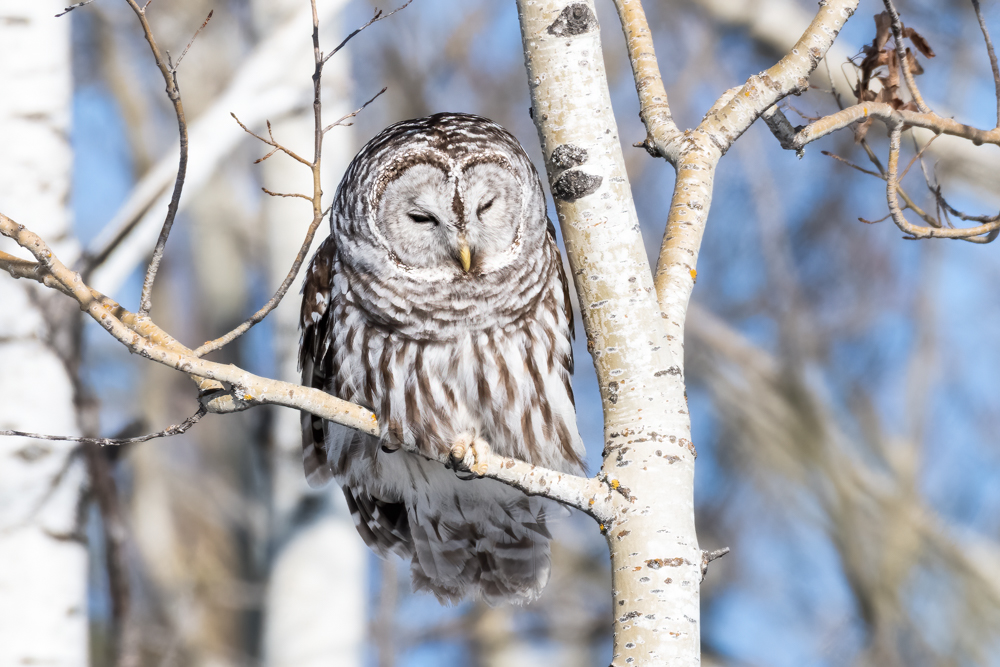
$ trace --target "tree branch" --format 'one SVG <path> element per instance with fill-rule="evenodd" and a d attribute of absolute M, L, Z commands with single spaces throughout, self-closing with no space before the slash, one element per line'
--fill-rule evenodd
<path fill-rule="evenodd" d="M 975 11 L 976 16 L 983 34 L 988 53 L 989 58 L 994 79 L 997 103 L 997 127 L 1000 128 L 1000 68 L 993 44 L 980 7 L 979 0 L 971 0 Z"/>
<path fill-rule="evenodd" d="M 728 100 L 720 99 L 697 128 L 687 133 L 689 139 L 678 163 L 678 174 L 666 229 L 661 246 L 655 276 L 656 293 L 667 324 L 676 356 L 681 355 L 686 310 L 696 277 L 696 264 L 711 202 L 715 171 L 718 161 L 733 143 L 758 117 L 784 97 L 806 89 L 809 75 L 822 59 L 857 6 L 859 0 L 829 0 L 823 3 L 809 26 L 792 49 L 776 64 L 766 71 L 752 77 Z"/>
<path fill-rule="evenodd" d="M 933 112 L 923 113 L 907 110 L 897 110 L 887 103 L 875 102 L 864 102 L 844 109 L 807 125 L 796 134 L 789 149 L 799 150 L 809 143 L 852 124 L 873 117 L 888 123 L 906 125 L 928 129 L 938 134 L 945 134 L 969 140 L 976 145 L 987 144 L 1000 145 L 1000 127 L 988 131 L 960 123 L 950 118 L 944 118 Z"/>
<path fill-rule="evenodd" d="M 976 237 L 986 237 L 991 241 L 995 239 L 1000 229 L 1000 215 L 993 218 L 988 222 L 977 227 L 960 229 L 950 228 L 925 227 L 913 224 L 907 221 L 899 205 L 897 192 L 898 188 L 897 172 L 900 149 L 900 139 L 903 127 L 901 123 L 895 123 L 890 126 L 890 134 L 889 157 L 887 169 L 887 185 L 886 192 L 890 213 L 893 220 L 900 229 L 914 239 L 943 238 L 949 238 L 970 239 Z"/>
<path fill-rule="evenodd" d="M 177 120 L 180 143 L 180 154 L 178 168 L 173 191 L 168 208 L 144 281 L 138 314 L 142 316 L 147 315 L 152 306 L 151 299 L 152 288 L 177 211 L 185 180 L 188 160 L 188 132 L 183 105 L 178 85 L 176 68 L 170 67 L 161 54 L 145 14 L 146 5 L 140 8 L 134 0 L 126 0 L 138 18 L 150 47 L 156 64 L 162 75 L 166 85 L 166 93 L 174 108 Z M 207 22 L 212 17 L 210 12 Z"/>
<path fill-rule="evenodd" d="M 893 4 L 892 0 L 882 0 L 891 19 L 890 25 L 894 40 L 894 46 L 897 59 L 908 89 L 920 112 L 927 114 L 931 111 L 924 101 L 915 80 L 906 57 L 906 50 L 903 43 L 903 30 L 899 15 Z"/>
<path fill-rule="evenodd" d="M 155 439 L 183 434 L 196 424 L 207 414 L 208 410 L 204 406 L 200 406 L 194 414 L 178 424 L 170 426 L 163 430 L 158 432 L 130 438 L 107 438 L 49 435 L 11 430 L 0 430 L 0 436 L 15 436 L 54 441 L 68 441 L 100 446 L 120 446 L 145 442 Z"/>
<path fill-rule="evenodd" d="M 206 413 L 229 413 L 269 404 L 298 409 L 377 437 L 379 430 L 375 415 L 361 406 L 345 401 L 323 391 L 254 375 L 233 365 L 225 365 L 201 359 L 156 326 L 148 317 L 134 314 L 84 284 L 79 274 L 67 268 L 39 236 L 0 213 L 0 234 L 9 237 L 33 254 L 38 261 L 33 263 L 4 254 L 0 259 L 0 267 L 15 277 L 28 277 L 59 290 L 76 300 L 90 316 L 133 353 L 196 377 L 215 382 L 201 385 L 199 411 L 183 423 L 155 434 L 125 440 L 40 435 L 16 431 L 0 431 L 0 435 L 14 435 L 54 440 L 67 440 L 108 445 L 141 442 L 186 431 Z M 586 512 L 599 521 L 610 521 L 608 488 L 596 478 L 584 478 L 547 469 L 510 458 L 490 454 L 477 462 L 485 467 L 484 476 L 509 484 L 528 494 L 549 497 Z M 442 463 L 450 463 L 449 453 L 429 457 Z M 425 452 L 410 448 L 413 453 L 428 456 Z"/>
<path fill-rule="evenodd" d="M 651 32 L 640 0 L 613 0 L 623 29 L 640 105 L 640 117 L 647 131 L 647 138 L 642 144 L 651 155 L 663 157 L 672 164 L 676 164 L 680 151 L 679 141 L 683 138 L 683 134 L 673 120 L 654 49 Z"/>

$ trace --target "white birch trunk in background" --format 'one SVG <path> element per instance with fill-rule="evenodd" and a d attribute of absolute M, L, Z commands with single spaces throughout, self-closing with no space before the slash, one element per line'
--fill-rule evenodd
<path fill-rule="evenodd" d="M 605 419 L 604 480 L 614 491 L 613 521 L 603 527 L 611 553 L 614 620 L 613 665 L 648 665 L 695 666 L 700 662 L 699 588 L 701 555 L 694 527 L 693 487 L 694 455 L 684 390 L 681 340 L 669 335 L 660 311 L 628 181 L 606 79 L 599 31 L 593 1 L 519 0 L 518 5 L 534 117 L 563 234 L 602 395 Z"/>
<path fill-rule="evenodd" d="M 88 661 L 86 591 L 87 549 L 78 535 L 77 510 L 85 474 L 81 459 L 70 459 L 75 444 L 0 437 L 0 665 L 84 666 Z M 17 220 L 30 225 L 51 242 L 55 252 L 69 254 L 76 250 L 69 236 L 68 197 L 72 158 L 69 137 L 72 89 L 71 79 L 69 17 L 58 19 L 53 16 L 63 8 L 62 0 L 0 0 L 0 127 L 4 132 L 0 153 L 0 210 Z M 66 309 L 63 297 L 26 281 L 0 280 L 0 428 L 66 434 L 78 433 L 72 380 L 55 347 L 59 338 L 66 340 L 65 324 L 79 313 L 74 305 Z M 8 241 L 0 246 L 7 253 L 27 256 Z"/>
<path fill-rule="evenodd" d="M 264 656 L 267 667 L 353 667 L 361 664 L 367 625 L 367 548 L 359 539 L 339 488 L 334 485 L 320 492 L 326 496 L 318 516 L 302 518 L 300 505 L 313 493 L 305 483 L 302 464 L 300 415 L 296 410 L 278 409 L 274 413 L 273 508 L 272 537 L 280 542 L 271 567 L 265 611 Z M 262 211 L 271 286 L 280 284 L 300 247 L 312 215 L 308 203 L 297 199 L 264 197 Z M 310 84 L 314 65 L 310 39 L 311 17 L 302 14 L 302 0 L 255 0 L 253 4 L 255 23 L 263 31 L 292 19 L 301 27 L 300 55 L 288 65 L 286 76 Z M 300 383 L 297 370 L 299 291 L 306 266 L 278 308 L 267 318 L 273 328 L 278 379 Z M 324 67 L 324 121 L 327 125 L 351 110 L 348 54 L 340 52 Z M 352 129 L 345 127 L 332 130 L 324 141 L 323 168 L 324 205 L 328 205 L 353 152 Z M 312 178 L 307 168 L 281 154 L 260 164 L 260 177 L 265 187 L 276 192 L 310 192 Z M 302 156 L 313 156 L 314 120 L 311 99 L 305 97 L 302 111 L 271 123 L 276 138 Z M 330 17 L 320 23 L 321 47 L 328 51 L 344 38 L 336 15 L 345 0 L 319 0 L 317 10 Z M 317 230 L 314 247 L 329 233 L 326 221 Z"/>

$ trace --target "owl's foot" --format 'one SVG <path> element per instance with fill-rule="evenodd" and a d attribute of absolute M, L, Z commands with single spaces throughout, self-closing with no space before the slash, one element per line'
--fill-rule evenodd
<path fill-rule="evenodd" d="M 451 466 L 458 472 L 470 472 L 479 477 L 483 476 L 487 471 L 487 463 L 490 453 L 490 446 L 482 439 L 468 433 L 458 435 L 450 451 Z"/>

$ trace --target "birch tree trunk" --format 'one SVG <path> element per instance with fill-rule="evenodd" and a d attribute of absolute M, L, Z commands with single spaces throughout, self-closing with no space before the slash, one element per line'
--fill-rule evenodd
<path fill-rule="evenodd" d="M 604 71 L 599 30 L 592 1 L 521 1 L 519 9 L 533 112 L 564 237 L 604 403 L 605 427 L 604 464 L 598 478 L 611 489 L 611 506 L 594 513 L 601 518 L 611 553 L 615 618 L 613 665 L 697 665 L 700 661 L 699 584 L 707 558 L 699 551 L 693 520 L 694 448 L 686 402 L 683 359 L 684 328 L 702 238 L 711 202 L 717 164 L 731 145 L 756 119 L 783 97 L 806 89 L 807 80 L 857 6 L 856 0 L 826 0 L 795 46 L 780 62 L 720 97 L 696 128 L 683 132 L 673 122 L 640 0 L 614 0 L 625 35 L 647 137 L 645 147 L 675 165 L 677 176 L 654 281 L 647 262 L 622 157 Z"/>
<path fill-rule="evenodd" d="M 81 458 L 73 456 L 75 444 L 0 437 L 0 665 L 84 666 L 88 663 L 86 596 L 87 551 L 80 535 L 78 508 L 85 477 Z M 72 95 L 69 20 L 54 17 L 63 7 L 61 0 L 0 0 L 0 125 L 4 132 L 0 177 L 0 209 L 34 223 L 59 252 L 76 252 L 70 233 L 67 205 L 72 157 L 68 138 Z M 28 281 L 4 280 L 0 284 L 0 429 L 79 434 L 71 369 L 66 360 L 70 328 L 79 312 L 57 296 Z M 3 250 L 26 257 L 13 244 L 4 243 Z"/>
<path fill-rule="evenodd" d="M 272 497 L 272 557 L 265 611 L 264 656 L 268 667 L 350 667 L 362 664 L 364 642 L 366 634 L 367 548 L 358 538 L 340 489 L 334 484 L 318 492 L 308 489 L 303 476 L 301 423 L 298 411 L 277 410 L 273 424 Z M 299 248 L 311 218 L 307 203 L 294 199 L 265 196 L 262 207 L 264 233 L 267 239 L 270 284 L 280 284 Z M 255 23 L 262 28 L 295 20 L 303 34 L 296 57 L 288 63 L 288 75 L 309 84 L 314 65 L 308 35 L 312 27 L 307 3 L 296 0 L 256 0 L 253 4 Z M 298 323 L 300 278 L 288 295 L 269 317 L 274 332 L 277 378 L 298 384 L 297 358 L 299 338 Z M 349 59 L 341 51 L 324 66 L 324 120 L 329 123 L 350 111 Z M 338 181 L 353 153 L 351 128 L 341 127 L 328 133 L 324 146 L 323 173 L 324 202 L 331 202 Z M 309 191 L 309 169 L 281 154 L 261 163 L 260 179 L 269 190 L 281 192 Z M 305 93 L 299 111 L 271 124 L 277 139 L 309 156 L 314 139 L 313 109 Z M 343 38 L 337 17 L 344 0 L 319 0 L 316 10 L 329 18 L 320 21 L 321 42 L 328 50 Z M 324 239 L 329 229 L 324 221 L 317 233 L 314 247 Z M 319 506 L 318 511 L 304 512 L 306 505 Z"/>
<path fill-rule="evenodd" d="M 614 607 L 614 665 L 696 665 L 700 662 L 699 593 L 701 555 L 694 527 L 693 485 L 695 453 L 684 392 L 681 337 L 668 334 L 666 321 L 661 315 L 625 169 L 605 74 L 598 24 L 592 0 L 569 3 L 564 0 L 520 1 L 518 5 L 533 111 L 585 325 L 588 345 L 596 367 L 606 418 L 603 481 L 615 491 L 612 521 L 602 525 L 611 554 Z"/>

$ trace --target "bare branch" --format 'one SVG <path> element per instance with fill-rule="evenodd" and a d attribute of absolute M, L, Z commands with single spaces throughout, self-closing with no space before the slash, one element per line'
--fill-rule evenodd
<path fill-rule="evenodd" d="M 920 112 L 927 114 L 931 111 L 924 101 L 910 69 L 903 40 L 903 30 L 899 15 L 893 4 L 892 0 L 882 0 L 891 19 L 891 29 L 893 34 L 895 50 L 899 65 L 910 93 Z"/>
<path fill-rule="evenodd" d="M 370 411 L 319 390 L 256 376 L 233 365 L 215 363 L 198 358 L 167 336 L 147 337 L 141 334 L 143 323 L 155 332 L 160 330 L 150 323 L 148 317 L 134 315 L 84 284 L 79 274 L 68 269 L 52 252 L 41 238 L 0 213 L 0 234 L 10 238 L 29 251 L 80 305 L 82 309 L 132 352 L 177 370 L 221 383 L 222 387 L 214 391 L 203 391 L 199 401 L 210 411 L 218 413 L 241 411 L 257 405 L 274 404 L 300 409 L 373 435 L 378 435 L 376 419 Z M 130 328 L 122 321 L 126 317 L 134 318 L 135 326 Z"/>
<path fill-rule="evenodd" d="M 170 426 L 160 432 L 129 438 L 98 438 L 39 434 L 12 430 L 0 430 L 0 436 L 17 436 L 43 440 L 76 442 L 101 446 L 118 446 L 141 443 L 160 438 L 182 434 L 186 432 L 206 415 L 208 411 L 204 406 L 200 406 L 196 412 L 179 424 Z"/>
<path fill-rule="evenodd" d="M 913 164 L 922 158 L 923 154 L 926 150 L 940 135 L 934 135 L 926 144 L 917 151 L 904 170 L 899 179 L 901 181 L 905 178 Z M 914 142 L 916 145 L 916 140 L 914 137 Z"/>
<path fill-rule="evenodd" d="M 254 163 L 260 162 L 269 157 L 273 154 L 275 150 L 280 151 L 304 165 L 312 167 L 312 162 L 303 158 L 297 154 L 274 140 L 270 132 L 270 123 L 268 122 L 269 138 L 265 138 L 257 134 L 248 128 L 234 113 L 229 113 L 232 117 L 240 126 L 244 131 L 274 149 L 264 157 L 259 159 Z"/>
<path fill-rule="evenodd" d="M 997 101 L 997 127 L 1000 127 L 1000 68 L 993 44 L 980 8 L 979 0 L 971 0 L 986 44 L 993 74 Z"/>
<path fill-rule="evenodd" d="M 889 161 L 887 171 L 887 185 L 886 194 L 890 212 L 893 220 L 902 231 L 914 239 L 937 238 L 949 238 L 970 239 L 976 237 L 996 237 L 996 232 L 1000 231 L 1000 215 L 990 221 L 977 227 L 960 229 L 948 228 L 925 227 L 914 225 L 907 221 L 899 205 L 898 198 L 898 182 L 897 175 L 900 146 L 900 139 L 903 127 L 901 123 L 893 123 L 890 127 Z"/>
<path fill-rule="evenodd" d="M 334 128 L 334 127 L 341 126 L 345 120 L 352 118 L 362 111 L 376 99 L 387 91 L 387 87 L 383 87 L 382 89 L 360 107 L 354 111 L 341 117 L 339 120 L 329 125 L 322 130 L 324 134 Z"/>
<path fill-rule="evenodd" d="M 213 8 L 209 13 L 201 26 L 196 31 L 189 42 L 173 65 L 172 72 L 176 73 L 176 72 L 185 56 L 195 40 L 203 29 L 205 28 L 213 16 L 214 12 Z"/>
<path fill-rule="evenodd" d="M 288 273 L 276 292 L 268 302 L 247 320 L 225 335 L 212 341 L 206 343 L 193 352 L 195 356 L 200 357 L 212 351 L 219 349 L 236 339 L 265 318 L 280 302 L 294 281 L 312 243 L 317 227 L 323 218 L 323 214 L 313 219 L 302 245 Z M 297 194 L 293 195 L 281 195 L 262 188 L 267 193 L 274 196 L 299 197 L 311 201 L 309 197 Z"/>
<path fill-rule="evenodd" d="M 874 220 L 869 220 L 863 217 L 858 217 L 859 221 L 865 224 L 872 225 L 882 222 L 890 218 L 892 214 L 887 214 L 881 218 Z"/>
<path fill-rule="evenodd" d="M 868 170 L 845 159 L 837 155 L 827 151 L 821 151 L 821 154 L 832 158 L 862 173 L 885 180 L 885 178 L 883 174 Z"/>
<path fill-rule="evenodd" d="M 270 196 L 278 197 L 291 198 L 300 198 L 310 202 L 312 201 L 312 198 L 306 195 L 298 193 L 279 193 L 271 191 L 264 187 L 260 189 Z"/>
<path fill-rule="evenodd" d="M 91 4 L 95 0 L 83 0 L 83 1 L 69 6 L 65 8 L 63 12 L 56 14 L 55 17 L 58 18 L 65 15 L 78 8 Z"/>
<path fill-rule="evenodd" d="M 640 117 L 647 131 L 647 137 L 642 144 L 653 156 L 661 156 L 675 165 L 680 150 L 677 142 L 684 136 L 673 120 L 655 53 L 651 32 L 640 0 L 614 0 L 624 34 L 640 105 Z"/>
<path fill-rule="evenodd" d="M 183 372 L 219 382 L 218 389 L 201 392 L 199 399 L 201 406 L 196 414 L 184 422 L 156 434 L 127 439 L 81 438 L 65 436 L 49 436 L 18 431 L 0 431 L 0 435 L 8 435 L 112 445 L 140 442 L 184 432 L 209 412 L 222 413 L 241 411 L 258 405 L 273 404 L 302 410 L 375 436 L 381 434 L 375 415 L 363 407 L 347 402 L 320 390 L 256 376 L 233 365 L 219 364 L 201 359 L 166 335 L 146 337 L 142 332 L 160 331 L 145 316 L 137 317 L 117 305 L 114 313 L 106 304 L 113 303 L 84 284 L 79 275 L 63 265 L 40 237 L 0 213 L 0 232 L 31 252 L 38 259 L 36 272 L 46 271 L 62 285 L 62 291 L 74 298 L 89 315 L 132 352 Z M 584 478 L 539 467 L 515 459 L 489 454 L 476 462 L 482 467 L 482 475 L 510 485 L 532 495 L 544 495 L 586 512 L 600 521 L 607 521 L 610 514 L 610 496 L 607 485 L 596 478 Z M 146 324 L 146 328 L 125 326 L 120 316 L 122 312 Z M 451 462 L 447 451 L 435 457 L 414 449 L 407 450 L 443 463 Z"/>
<path fill-rule="evenodd" d="M 323 64 L 346 45 L 351 39 L 368 27 L 377 22 L 388 18 L 405 8 L 413 1 L 408 0 L 403 5 L 385 15 L 381 10 L 376 9 L 373 18 L 363 25 L 353 31 L 336 47 L 330 52 L 321 58 L 320 63 Z"/>
<path fill-rule="evenodd" d="M 702 582 L 707 575 L 707 572 L 709 563 L 722 557 L 730 553 L 730 547 L 725 547 L 711 552 L 706 551 L 702 551 L 702 561 L 701 565 L 702 569 Z"/>
<path fill-rule="evenodd" d="M 177 81 L 176 71 L 164 61 L 145 14 L 149 1 L 141 9 L 134 0 L 126 0 L 138 18 L 153 54 L 155 62 L 165 81 L 167 95 L 174 107 L 178 125 L 180 152 L 178 169 L 173 191 L 164 222 L 145 276 L 138 314 L 143 317 L 152 309 L 151 292 L 169 234 L 177 212 L 186 174 L 188 159 L 188 132 L 183 105 Z"/>
<path fill-rule="evenodd" d="M 677 164 L 678 172 L 666 229 L 662 239 L 655 274 L 655 287 L 658 300 L 670 333 L 672 350 L 678 359 L 683 359 L 682 342 L 687 309 L 695 281 L 697 259 L 711 204 L 714 176 L 718 162 L 731 145 L 763 113 L 785 97 L 807 89 L 809 76 L 831 47 L 838 34 L 857 7 L 858 0 L 826 0 L 820 6 L 813 20 L 790 51 L 768 70 L 753 76 L 730 98 L 719 100 L 696 128 L 687 133 L 683 151 Z"/>
<path fill-rule="evenodd" d="M 51 276 L 42 264 L 22 259 L 0 251 L 0 270 L 4 270 L 16 279 L 25 278 L 39 282 L 47 287 L 61 291 L 65 294 L 72 296 L 57 280 Z"/>
<path fill-rule="evenodd" d="M 987 144 L 1000 145 L 1000 128 L 987 131 L 960 123 L 950 118 L 944 118 L 932 112 L 924 113 L 901 109 L 894 109 L 890 104 L 877 102 L 864 102 L 822 118 L 799 130 L 790 149 L 798 149 L 820 138 L 857 122 L 873 117 L 888 123 L 925 128 L 940 134 L 946 134 L 966 139 L 976 145 Z"/>

